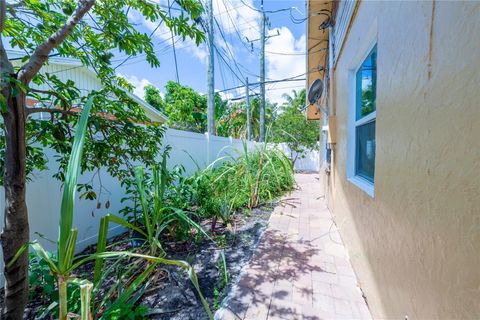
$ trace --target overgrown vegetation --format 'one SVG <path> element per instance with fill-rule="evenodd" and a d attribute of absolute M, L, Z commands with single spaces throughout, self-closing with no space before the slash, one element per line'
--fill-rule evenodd
<path fill-rule="evenodd" d="M 294 91 L 292 96 L 284 94 L 285 102 L 279 109 L 278 114 L 271 128 L 272 141 L 278 143 L 286 143 L 290 151 L 289 157 L 293 164 L 299 159 L 304 158 L 307 151 L 318 149 L 318 145 L 320 132 L 320 125 L 318 121 L 307 120 L 302 110 L 305 105 L 306 97 L 306 90 L 304 89 L 299 92 Z"/>
<path fill-rule="evenodd" d="M 182 12 L 172 17 L 162 5 L 153 1 L 130 0 L 107 1 L 35 0 L 10 1 L 0 0 L 0 109 L 3 121 L 0 127 L 0 165 L 3 175 L 2 183 L 5 189 L 5 221 L 1 240 L 5 265 L 10 265 L 4 270 L 5 282 L 5 305 L 1 316 L 6 319 L 21 319 L 28 299 L 28 256 L 26 252 L 17 258 L 14 264 L 9 264 L 17 252 L 29 239 L 28 212 L 26 202 L 27 179 L 32 170 L 46 170 L 45 150 L 50 148 L 56 151 L 60 169 L 58 178 L 63 180 L 73 140 L 73 129 L 78 121 L 78 110 L 94 92 L 83 93 L 72 80 L 63 81 L 52 72 L 48 73 L 42 67 L 57 56 L 76 59 L 83 66 L 92 69 L 101 83 L 88 125 L 88 141 L 85 147 L 85 156 L 81 164 L 81 170 L 98 171 L 103 167 L 112 175 L 121 179 L 131 173 L 132 163 L 139 162 L 149 166 L 155 158 L 164 129 L 155 124 L 151 124 L 140 106 L 131 100 L 125 91 L 134 89 L 125 79 L 118 76 L 116 70 L 122 62 L 113 57 L 117 56 L 132 57 L 142 54 L 151 67 L 158 67 L 160 63 L 154 49 L 155 45 L 152 37 L 129 20 L 129 13 L 136 13 L 147 21 L 157 24 L 163 23 L 172 30 L 172 34 L 191 39 L 198 45 L 204 38 L 195 21 L 203 11 L 202 5 L 196 0 L 181 0 Z M 88 198 L 94 198 L 95 194 L 90 185 L 79 186 Z M 6 48 L 11 48 L 20 52 L 21 57 L 12 57 Z M 39 113 L 50 115 L 49 121 L 40 120 Z M 32 106 L 28 101 L 39 102 Z M 139 127 L 135 122 L 146 124 Z"/>
<path fill-rule="evenodd" d="M 242 208 L 250 209 L 273 200 L 292 188 L 294 183 L 291 163 L 286 156 L 274 147 L 263 144 L 251 151 L 245 142 L 243 150 L 236 150 L 237 155 L 219 159 L 204 170 L 200 170 L 190 177 L 185 177 L 181 166 L 169 171 L 167 167 L 168 147 L 164 152 L 161 162 L 147 174 L 142 167 L 137 167 L 134 185 L 139 214 L 128 221 L 118 216 L 108 215 L 101 220 L 96 253 L 74 258 L 75 229 L 65 225 L 59 229 L 72 230 L 65 235 L 61 231 L 61 237 L 67 237 L 64 259 L 64 269 L 60 269 L 60 261 L 56 256 L 46 251 L 37 243 L 32 244 L 39 258 L 32 259 L 31 282 L 37 301 L 42 301 L 41 313 L 55 315 L 64 320 L 67 312 L 79 313 L 83 319 L 143 319 L 148 310 L 138 304 L 141 297 L 157 278 L 160 264 L 172 265 L 185 269 L 207 313 L 211 317 L 209 307 L 202 294 L 195 273 L 187 262 L 167 259 L 161 241 L 166 238 L 182 241 L 188 241 L 204 239 L 215 242 L 217 247 L 221 250 L 227 243 L 224 235 L 216 233 L 217 225 L 229 226 L 235 212 Z M 113 244 L 107 245 L 108 223 L 119 224 L 133 231 L 133 237 L 142 240 L 129 251 L 107 251 Z M 217 261 L 218 281 L 213 290 L 213 306 L 218 309 L 229 281 L 224 254 L 220 251 L 220 259 Z M 75 189 L 74 173 L 78 173 L 78 163 L 69 165 L 69 171 L 66 175 L 70 196 Z M 73 210 L 73 195 L 64 201 L 71 203 L 63 205 L 72 211 L 62 211 L 62 221 L 70 220 Z M 80 270 L 88 261 L 95 261 L 93 276 Z M 209 234 L 200 226 L 206 218 L 211 224 Z M 81 155 L 77 151 L 75 159 L 79 162 Z M 86 119 L 80 123 L 85 125 Z M 57 296 L 59 303 L 54 301 Z"/>
<path fill-rule="evenodd" d="M 150 207 L 143 185 L 143 172 L 141 167 L 137 168 L 137 185 L 143 210 L 143 224 L 139 227 L 134 226 L 118 217 L 108 215 L 101 220 L 96 253 L 77 257 L 75 256 L 78 230 L 73 227 L 73 219 L 77 181 L 80 170 L 86 136 L 88 117 L 93 101 L 93 97 L 88 100 L 83 110 L 80 120 L 76 128 L 71 155 L 68 163 L 60 213 L 58 247 L 56 256 L 50 253 L 37 241 L 24 245 L 9 263 L 10 267 L 31 245 L 38 258 L 31 272 L 40 274 L 39 284 L 46 284 L 45 288 L 41 289 L 41 295 L 50 294 L 50 299 L 57 296 L 58 302 L 53 301 L 46 310 L 58 315 L 59 320 L 66 320 L 69 312 L 69 307 L 79 311 L 82 320 L 89 320 L 93 318 L 92 314 L 105 319 L 105 314 L 121 317 L 125 312 L 125 307 L 132 303 L 131 298 L 136 294 L 139 299 L 139 288 L 145 287 L 144 284 L 160 264 L 171 265 L 185 269 L 210 319 L 214 318 L 200 290 L 197 277 L 194 270 L 188 263 L 183 261 L 166 259 L 164 252 L 158 253 L 162 249 L 159 239 L 161 229 L 168 225 L 163 220 L 171 221 L 173 216 L 160 217 L 164 209 L 162 202 L 166 181 L 163 174 L 154 168 L 153 173 L 155 187 L 152 202 L 154 207 Z M 139 251 L 106 251 L 106 244 L 109 220 L 118 223 L 139 232 L 146 238 L 145 245 L 147 252 Z M 104 259 L 124 259 L 129 258 L 129 268 L 121 273 L 119 281 L 106 294 L 100 295 L 101 290 L 105 276 Z M 93 279 L 87 279 L 75 276 L 73 272 L 91 260 L 95 261 L 94 274 Z M 108 309 L 102 309 L 106 298 L 114 298 Z M 92 295 L 98 299 L 97 309 L 92 312 Z M 166 170 L 166 156 L 162 162 L 161 171 Z M 123 278 L 129 279 L 120 291 L 119 287 L 124 285 Z M 51 282 L 55 278 L 55 290 Z M 48 266 L 49 275 L 45 275 Z M 71 285 L 78 287 L 72 290 Z"/>
<path fill-rule="evenodd" d="M 294 183 L 291 163 L 282 152 L 275 148 L 263 143 L 258 149 L 249 150 L 245 142 L 244 148 L 239 154 L 238 158 L 218 159 L 224 162 L 216 166 L 215 163 L 203 171 L 197 178 L 197 198 L 199 209 L 199 214 L 203 217 L 212 218 L 212 229 L 213 231 L 218 220 L 228 225 L 231 216 L 236 210 L 242 207 L 253 208 L 274 199 L 292 188 Z"/>

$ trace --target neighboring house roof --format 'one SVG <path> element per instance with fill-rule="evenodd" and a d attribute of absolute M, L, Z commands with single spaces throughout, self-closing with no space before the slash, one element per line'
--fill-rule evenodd
<path fill-rule="evenodd" d="M 161 112 L 156 109 L 148 103 L 136 95 L 130 92 L 123 89 L 124 88 L 118 88 L 122 90 L 123 90 L 130 99 L 135 102 L 139 104 L 144 110 L 146 115 L 153 121 L 155 121 L 165 123 L 168 121 L 168 118 Z"/>
<path fill-rule="evenodd" d="M 48 58 L 48 64 L 42 67 L 42 72 L 57 73 L 60 79 L 65 80 L 70 80 L 74 81 L 78 89 L 82 91 L 88 92 L 92 90 L 100 90 L 103 86 L 96 74 L 92 69 L 84 65 L 77 59 L 56 56 Z M 153 122 L 167 123 L 168 119 L 165 115 L 136 95 L 118 86 L 116 87 L 125 92 L 128 98 L 142 107 L 147 117 Z M 15 62 L 26 55 L 19 51 L 11 50 L 7 50 L 7 55 L 15 66 Z M 48 88 L 40 88 L 43 89 L 50 89 Z"/>

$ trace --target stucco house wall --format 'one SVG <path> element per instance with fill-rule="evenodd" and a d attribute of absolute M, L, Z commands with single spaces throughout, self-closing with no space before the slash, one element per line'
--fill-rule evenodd
<path fill-rule="evenodd" d="M 337 142 L 334 146 L 332 169 L 329 179 L 329 205 L 335 217 L 361 285 L 375 318 L 446 319 L 471 319 L 480 317 L 480 45 L 480 3 L 431 1 L 416 2 L 362 1 L 356 9 L 332 74 L 331 92 L 332 110 L 337 119 Z M 361 57 L 372 39 L 377 43 L 377 100 L 375 173 L 374 198 L 347 180 L 348 133 L 349 106 L 352 102 L 352 72 L 361 62 Z M 335 43 L 337 51 L 341 44 Z"/>

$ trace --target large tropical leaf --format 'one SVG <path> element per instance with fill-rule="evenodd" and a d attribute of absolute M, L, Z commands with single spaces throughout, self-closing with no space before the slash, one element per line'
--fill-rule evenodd
<path fill-rule="evenodd" d="M 75 199 L 75 194 L 78 176 L 80 171 L 86 133 L 86 128 L 90 110 L 93 104 L 93 97 L 90 97 L 84 107 L 79 121 L 76 127 L 72 150 L 69 161 L 66 175 L 62 200 L 59 227 L 58 253 L 59 263 L 59 271 L 62 272 L 67 268 L 66 262 L 68 262 L 67 253 L 68 240 L 71 236 L 73 220 L 73 214 Z"/>

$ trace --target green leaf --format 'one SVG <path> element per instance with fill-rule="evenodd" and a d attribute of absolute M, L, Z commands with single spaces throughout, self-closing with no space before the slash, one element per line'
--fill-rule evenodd
<path fill-rule="evenodd" d="M 144 172 L 143 167 L 137 166 L 135 169 L 135 175 L 139 199 L 141 204 L 144 221 L 145 226 L 147 230 L 148 237 L 151 238 L 153 235 L 153 222 L 150 217 L 149 212 L 149 207 L 146 193 L 144 185 Z"/>
<path fill-rule="evenodd" d="M 28 242 L 22 246 L 17 252 L 11 260 L 7 265 L 7 266 L 9 269 L 28 248 L 33 242 Z"/>
<path fill-rule="evenodd" d="M 180 260 L 172 260 L 154 256 L 124 251 L 118 252 L 106 252 L 98 254 L 93 254 L 82 259 L 76 262 L 71 266 L 70 271 L 75 269 L 87 262 L 93 260 L 100 258 L 108 259 L 120 257 L 134 257 L 144 259 L 151 262 L 159 264 L 163 264 L 176 266 L 186 270 L 188 274 L 191 281 L 200 297 L 202 304 L 209 318 L 209 319 L 213 319 L 213 315 L 208 304 L 202 294 L 200 288 L 196 274 L 193 268 L 187 262 Z"/>
<path fill-rule="evenodd" d="M 75 200 L 75 194 L 78 176 L 79 175 L 83 151 L 86 135 L 85 133 L 90 110 L 93 104 L 93 97 L 91 97 L 85 105 L 76 128 L 74 140 L 70 157 L 68 164 L 67 171 L 62 200 L 59 227 L 58 253 L 59 263 L 59 269 L 62 273 L 67 270 L 69 266 L 67 262 L 71 261 L 67 257 L 67 247 L 72 228 L 73 218 L 73 212 Z"/>
<path fill-rule="evenodd" d="M 155 269 L 158 265 L 156 263 L 152 263 L 150 266 L 137 277 L 135 279 L 127 288 L 117 299 L 114 305 L 113 306 L 126 303 L 128 300 L 132 295 L 138 288 L 150 275 Z"/>
<path fill-rule="evenodd" d="M 100 221 L 100 225 L 98 234 L 97 247 L 97 253 L 101 253 L 105 252 L 108 234 L 108 215 L 103 217 L 102 217 Z M 97 285 L 101 277 L 101 275 L 103 267 L 103 259 L 98 258 L 95 262 L 94 273 L 94 278 L 93 282 L 96 286 Z"/>
<path fill-rule="evenodd" d="M 7 112 L 7 103 L 6 99 L 4 95 L 0 93 L 0 111 L 3 113 Z"/>
<path fill-rule="evenodd" d="M 41 244 L 36 241 L 32 241 L 31 245 L 35 253 L 42 259 L 47 263 L 53 273 L 59 273 L 59 269 L 57 267 L 55 263 L 51 258 L 47 251 L 41 246 Z"/>

